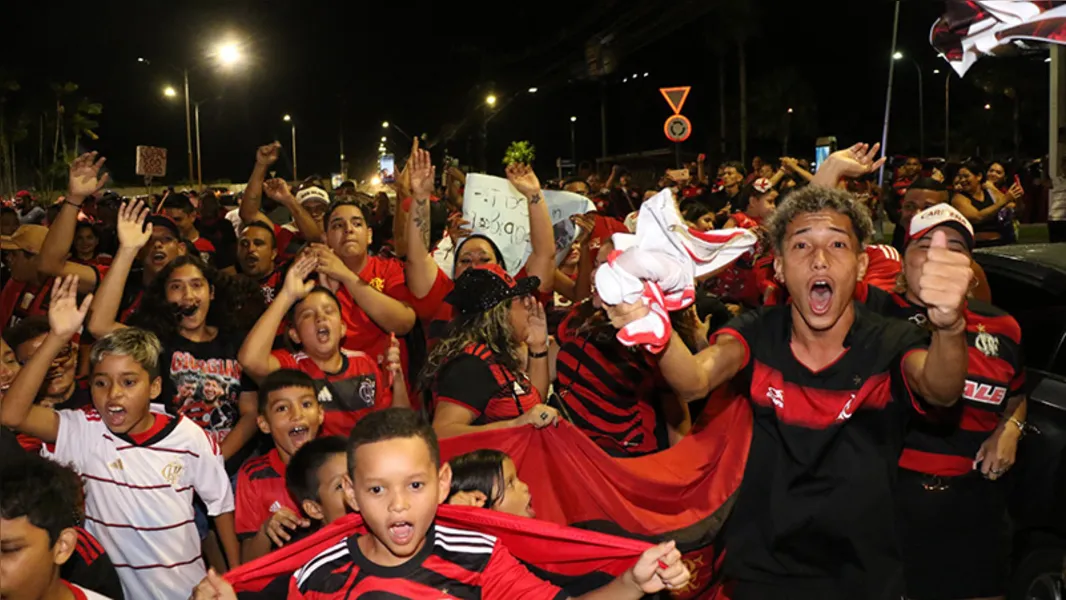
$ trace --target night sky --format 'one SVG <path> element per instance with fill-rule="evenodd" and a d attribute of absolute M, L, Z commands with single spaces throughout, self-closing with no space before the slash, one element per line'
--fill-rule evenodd
<path fill-rule="evenodd" d="M 13 12 L 26 27 L 8 36 L 3 69 L 23 85 L 9 107 L 49 106 L 48 82 L 73 81 L 81 86 L 79 93 L 103 104 L 98 141 L 86 143 L 106 155 L 116 180 L 132 184 L 135 145 L 164 145 L 169 151 L 168 181 L 186 177 L 184 116 L 180 73 L 168 65 L 201 65 L 191 73 L 192 98 L 200 101 L 204 181 L 244 180 L 251 168 L 256 146 L 277 138 L 289 151 L 289 127 L 280 116 L 292 113 L 297 125 L 300 176 L 338 171 L 341 132 L 353 177 L 366 178 L 372 172 L 383 119 L 435 140 L 465 122 L 451 141 L 435 146 L 473 163 L 475 124 L 489 90 L 500 98 L 499 110 L 488 126 L 489 171 L 499 170 L 504 147 L 512 140 L 529 139 L 537 146 L 538 167 L 550 171 L 556 157 L 569 155 L 570 115 L 577 116 L 578 158 L 593 159 L 600 154 L 600 96 L 606 97 L 609 155 L 666 147 L 661 125 L 671 112 L 657 91 L 660 86 L 693 85 L 684 113 L 693 121 L 694 133 L 683 149 L 694 153 L 718 148 L 718 59 L 711 48 L 725 29 L 720 12 L 748 0 L 651 2 L 647 0 L 549 0 L 525 3 L 415 2 L 138 2 L 112 1 L 93 6 L 65 1 L 20 2 Z M 760 1 L 753 34 L 747 48 L 749 98 L 774 92 L 759 85 L 778 73 L 790 73 L 814 91 L 803 124 L 793 127 L 790 154 L 812 156 L 815 135 L 836 135 L 842 143 L 879 139 L 890 50 L 893 3 L 885 0 Z M 927 42 L 929 28 L 943 9 L 942 1 L 910 0 L 902 3 L 899 48 L 920 62 L 925 78 L 927 155 L 938 154 L 943 136 L 943 78 L 947 70 Z M 917 150 L 917 86 L 914 65 L 899 63 L 891 150 Z M 583 55 L 587 39 L 611 31 L 620 56 L 605 85 L 588 79 Z M 737 155 L 737 55 L 735 43 L 726 42 L 727 136 L 734 141 L 730 154 Z M 219 42 L 239 41 L 248 60 L 230 71 L 220 69 L 204 54 Z M 752 134 L 748 153 L 781 154 L 780 138 Z M 980 90 L 963 84 L 958 87 L 958 103 L 977 106 L 986 102 Z M 392 131 L 389 146 L 405 156 L 408 143 Z M 169 83 L 180 91 L 176 99 L 165 99 L 160 90 Z M 752 116 L 778 113 L 761 103 Z M 278 174 L 291 175 L 287 153 Z M 621 81 L 636 72 L 637 81 Z"/>

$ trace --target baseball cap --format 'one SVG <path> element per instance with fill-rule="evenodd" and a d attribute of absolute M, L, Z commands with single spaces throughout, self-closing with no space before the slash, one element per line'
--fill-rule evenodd
<path fill-rule="evenodd" d="M 453 290 L 444 299 L 462 314 L 468 315 L 488 311 L 504 300 L 533 294 L 540 285 L 540 279 L 535 276 L 514 279 L 498 264 L 472 266 L 456 279 Z"/>
<path fill-rule="evenodd" d="M 941 226 L 947 226 L 955 229 L 964 236 L 968 249 L 973 249 L 975 241 L 973 227 L 965 216 L 948 203 L 931 206 L 918 213 L 912 218 L 909 232 L 908 241 L 921 238 L 935 228 Z"/>
<path fill-rule="evenodd" d="M 330 198 L 327 192 L 322 188 L 315 186 L 311 186 L 297 192 L 296 197 L 297 202 L 302 205 L 309 201 L 317 200 L 329 204 L 330 202 Z"/>
<path fill-rule="evenodd" d="M 765 194 L 773 189 L 773 185 L 769 179 L 760 177 L 755 179 L 752 184 L 753 189 L 760 194 Z"/>
<path fill-rule="evenodd" d="M 21 250 L 35 254 L 38 254 L 43 246 L 48 232 L 48 228 L 44 226 L 31 224 L 21 225 L 11 236 L 0 236 L 0 249 L 5 250 Z"/>
<path fill-rule="evenodd" d="M 165 215 L 161 214 L 150 214 L 146 220 L 146 223 L 151 223 L 155 229 L 161 227 L 166 228 L 173 232 L 173 233 L 178 240 L 181 240 L 183 237 L 178 227 L 174 221 Z"/>

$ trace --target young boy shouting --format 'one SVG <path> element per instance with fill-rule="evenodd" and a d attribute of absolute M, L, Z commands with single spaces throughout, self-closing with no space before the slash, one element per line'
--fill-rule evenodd
<path fill-rule="evenodd" d="M 297 450 L 316 437 L 323 420 L 323 413 L 317 398 L 314 381 L 304 372 L 283 368 L 268 375 L 259 385 L 257 423 L 262 432 L 271 436 L 275 447 L 266 454 L 248 461 L 239 470 L 236 492 L 235 528 L 241 543 L 242 560 L 246 562 L 269 553 L 273 546 L 282 546 L 292 538 L 286 530 L 309 526 L 286 488 L 286 467 Z"/>
<path fill-rule="evenodd" d="M 76 473 L 64 466 L 34 454 L 20 452 L 14 456 L 6 457 L 0 470 L 0 558 L 0 596 L 6 600 L 108 600 L 105 596 L 61 579 L 59 570 L 75 553 L 80 540 L 76 526 L 81 516 L 81 482 Z"/>
<path fill-rule="evenodd" d="M 339 436 L 329 436 L 313 440 L 304 445 L 292 458 L 286 471 L 286 481 L 288 490 L 293 499 L 310 519 L 327 525 L 349 513 L 343 484 L 348 475 L 347 462 L 347 440 Z"/>
<path fill-rule="evenodd" d="M 90 357 L 92 408 L 56 411 L 32 403 L 52 361 L 80 328 L 92 299 L 90 294 L 79 307 L 76 302 L 77 277 L 68 276 L 53 287 L 49 318 L 52 330 L 17 376 L 0 407 L 0 423 L 45 441 L 45 455 L 72 466 L 86 482 L 86 529 L 99 540 L 117 567 L 126 597 L 183 600 L 205 573 L 193 512 L 193 493 L 202 499 L 215 522 L 229 565 L 240 565 L 238 545 L 233 526 L 233 497 L 217 444 L 212 443 L 202 428 L 190 421 L 149 411 L 149 403 L 160 394 L 162 383 L 159 374 L 160 342 L 151 333 L 135 328 L 124 328 L 102 338 L 93 345 Z"/>
<path fill-rule="evenodd" d="M 290 579 L 289 598 L 368 598 L 385 589 L 395 598 L 567 598 L 564 591 L 528 572 L 494 536 L 434 524 L 437 507 L 450 493 L 451 467 L 441 464 L 436 436 L 430 426 L 410 409 L 389 409 L 370 414 L 353 428 L 348 445 L 349 480 L 344 483 L 348 504 L 362 515 L 368 531 L 367 535 L 354 535 L 311 560 Z M 582 596 L 588 599 L 637 600 L 646 594 L 682 587 L 690 577 L 672 541 L 648 549 L 630 570 L 606 586 Z"/>
<path fill-rule="evenodd" d="M 281 368 L 302 370 L 321 385 L 317 394 L 325 415 L 322 434 L 347 436 L 354 425 L 369 412 L 392 406 L 406 407 L 410 405 L 403 375 L 399 343 L 394 338 L 386 356 L 376 361 L 365 353 L 343 349 L 347 329 L 337 297 L 327 288 L 315 286 L 314 280 L 308 280 L 319 264 L 312 254 L 304 254 L 290 267 L 281 290 L 246 338 L 238 355 L 239 361 L 253 378 L 262 378 Z M 292 311 L 289 334 L 291 340 L 302 349 L 295 353 L 285 350 L 270 351 L 275 334 L 290 307 Z"/>

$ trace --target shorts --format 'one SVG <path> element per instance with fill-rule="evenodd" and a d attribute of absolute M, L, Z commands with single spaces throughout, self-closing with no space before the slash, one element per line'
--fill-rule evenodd
<path fill-rule="evenodd" d="M 896 491 L 897 517 L 906 575 L 907 597 L 913 600 L 954 600 L 960 598 L 991 597 L 1005 595 L 1009 576 L 1011 535 L 1006 508 L 1004 480 L 990 481 L 975 472 L 964 476 L 939 478 L 900 468 Z"/>

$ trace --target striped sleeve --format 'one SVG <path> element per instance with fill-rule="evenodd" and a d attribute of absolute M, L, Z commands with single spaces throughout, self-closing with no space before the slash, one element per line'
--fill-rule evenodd
<path fill-rule="evenodd" d="M 570 596 L 561 589 L 531 573 L 528 569 L 516 560 L 503 544 L 497 541 L 491 557 L 482 574 L 482 586 L 484 598 L 519 598 L 533 600 L 565 600 Z"/>
<path fill-rule="evenodd" d="M 207 507 L 209 515 L 213 517 L 235 510 L 234 498 L 219 446 L 199 427 L 189 421 L 184 421 L 190 431 L 192 449 L 199 456 L 189 458 L 192 472 L 191 484 Z"/>

